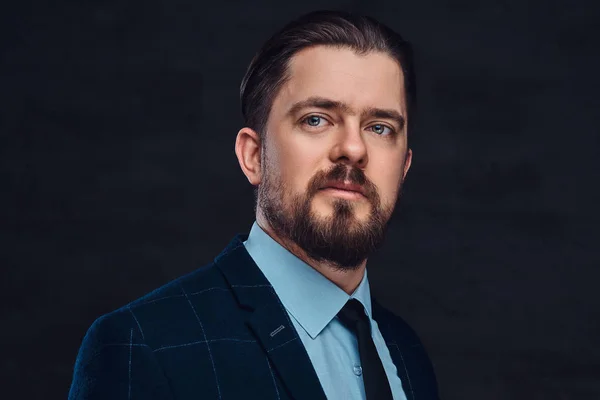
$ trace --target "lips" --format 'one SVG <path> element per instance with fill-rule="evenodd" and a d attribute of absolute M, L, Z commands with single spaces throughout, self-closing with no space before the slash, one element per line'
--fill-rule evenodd
<path fill-rule="evenodd" d="M 361 193 L 359 194 L 365 195 L 365 192 L 363 187 L 357 184 L 353 184 L 349 182 L 330 182 L 320 189 L 332 188 L 349 191 L 356 192 Z"/>

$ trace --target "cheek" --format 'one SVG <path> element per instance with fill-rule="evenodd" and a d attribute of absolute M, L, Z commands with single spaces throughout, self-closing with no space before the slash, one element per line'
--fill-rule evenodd
<path fill-rule="evenodd" d="M 282 157 L 282 162 L 280 165 L 280 173 L 292 190 L 297 193 L 306 191 L 311 181 L 318 172 L 320 171 L 318 167 L 318 157 L 298 149 L 297 151 L 289 151 L 286 157 Z"/>
<path fill-rule="evenodd" d="M 391 169 L 382 169 L 381 179 L 379 180 L 377 185 L 380 197 L 383 203 L 388 203 L 393 202 L 397 198 L 402 181 L 402 171 L 389 170 Z"/>
<path fill-rule="evenodd" d="M 285 198 L 304 194 L 306 191 L 310 177 L 306 178 L 306 175 L 299 165 L 292 160 L 288 159 L 276 166 L 274 173 L 276 177 L 270 181 L 276 187 L 273 189 L 280 191 Z"/>

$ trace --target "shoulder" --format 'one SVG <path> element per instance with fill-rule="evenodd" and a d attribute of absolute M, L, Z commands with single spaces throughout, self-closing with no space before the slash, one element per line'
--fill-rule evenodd
<path fill-rule="evenodd" d="M 179 298 L 194 295 L 203 290 L 208 290 L 215 287 L 224 288 L 226 283 L 216 267 L 215 263 L 210 263 L 184 275 L 179 277 L 127 304 L 114 312 L 117 312 L 139 308 L 139 307 L 151 305 L 172 298 Z M 157 311 L 161 311 L 157 305 Z"/>
<path fill-rule="evenodd" d="M 421 342 L 415 330 L 410 326 L 408 322 L 388 309 L 372 298 L 372 308 L 373 318 L 377 323 L 383 335 L 393 340 L 398 336 L 402 337 L 404 341 L 409 341 L 411 345 L 421 345 Z"/>
<path fill-rule="evenodd" d="M 226 283 L 215 264 L 211 263 L 176 279 L 125 305 L 96 319 L 87 331 L 83 341 L 84 346 L 90 349 L 84 357 L 92 357 L 103 348 L 113 346 L 127 345 L 134 343 L 139 346 L 147 346 L 151 348 L 162 343 L 152 343 L 150 339 L 156 336 L 150 333 L 158 330 L 162 333 L 174 332 L 173 327 L 195 323 L 194 314 L 197 307 L 207 307 L 215 303 L 195 302 L 194 308 L 190 307 L 192 299 L 205 292 L 215 291 L 229 292 Z"/>
<path fill-rule="evenodd" d="M 395 365 L 405 367 L 398 369 L 401 379 L 406 379 L 412 392 L 419 394 L 418 398 L 427 399 L 439 399 L 437 384 L 434 367 L 426 349 L 414 329 L 402 318 L 380 304 L 373 299 L 372 303 L 373 311 L 373 316 L 386 343 L 390 349 L 390 353 Z"/>

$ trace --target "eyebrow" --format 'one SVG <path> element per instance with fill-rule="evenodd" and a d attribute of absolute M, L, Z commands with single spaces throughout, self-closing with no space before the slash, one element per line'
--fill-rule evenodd
<path fill-rule="evenodd" d="M 294 103 L 286 114 L 291 116 L 306 108 L 312 107 L 330 110 L 335 110 L 340 111 L 349 115 L 357 115 L 348 104 L 344 102 L 329 99 L 317 96 L 313 96 L 301 101 Z M 365 118 L 370 117 L 388 119 L 395 121 L 402 130 L 405 123 L 405 118 L 397 111 L 393 109 L 385 109 L 373 107 L 367 107 L 361 111 L 361 118 Z"/>

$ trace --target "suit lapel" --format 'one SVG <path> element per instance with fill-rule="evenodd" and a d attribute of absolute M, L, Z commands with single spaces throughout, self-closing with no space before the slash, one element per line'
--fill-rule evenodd
<path fill-rule="evenodd" d="M 265 351 L 272 367 L 279 376 L 293 398 L 299 400 L 326 400 L 325 394 L 306 350 L 277 295 L 268 281 L 245 249 L 243 241 L 247 239 L 248 234 L 238 234 L 221 253 L 214 260 L 216 264 L 221 270 L 241 308 L 248 311 L 246 322 L 258 341 Z"/>
<path fill-rule="evenodd" d="M 389 351 L 393 362 L 396 367 L 398 377 L 400 378 L 404 392 L 406 395 L 408 400 L 414 399 L 413 389 L 408 376 L 407 368 L 400 346 L 405 347 L 406 336 L 399 333 L 401 332 L 394 332 L 391 326 L 391 313 L 385 309 L 371 296 L 373 318 L 377 323 L 379 329 Z M 401 343 L 397 343 L 399 339 Z"/>

